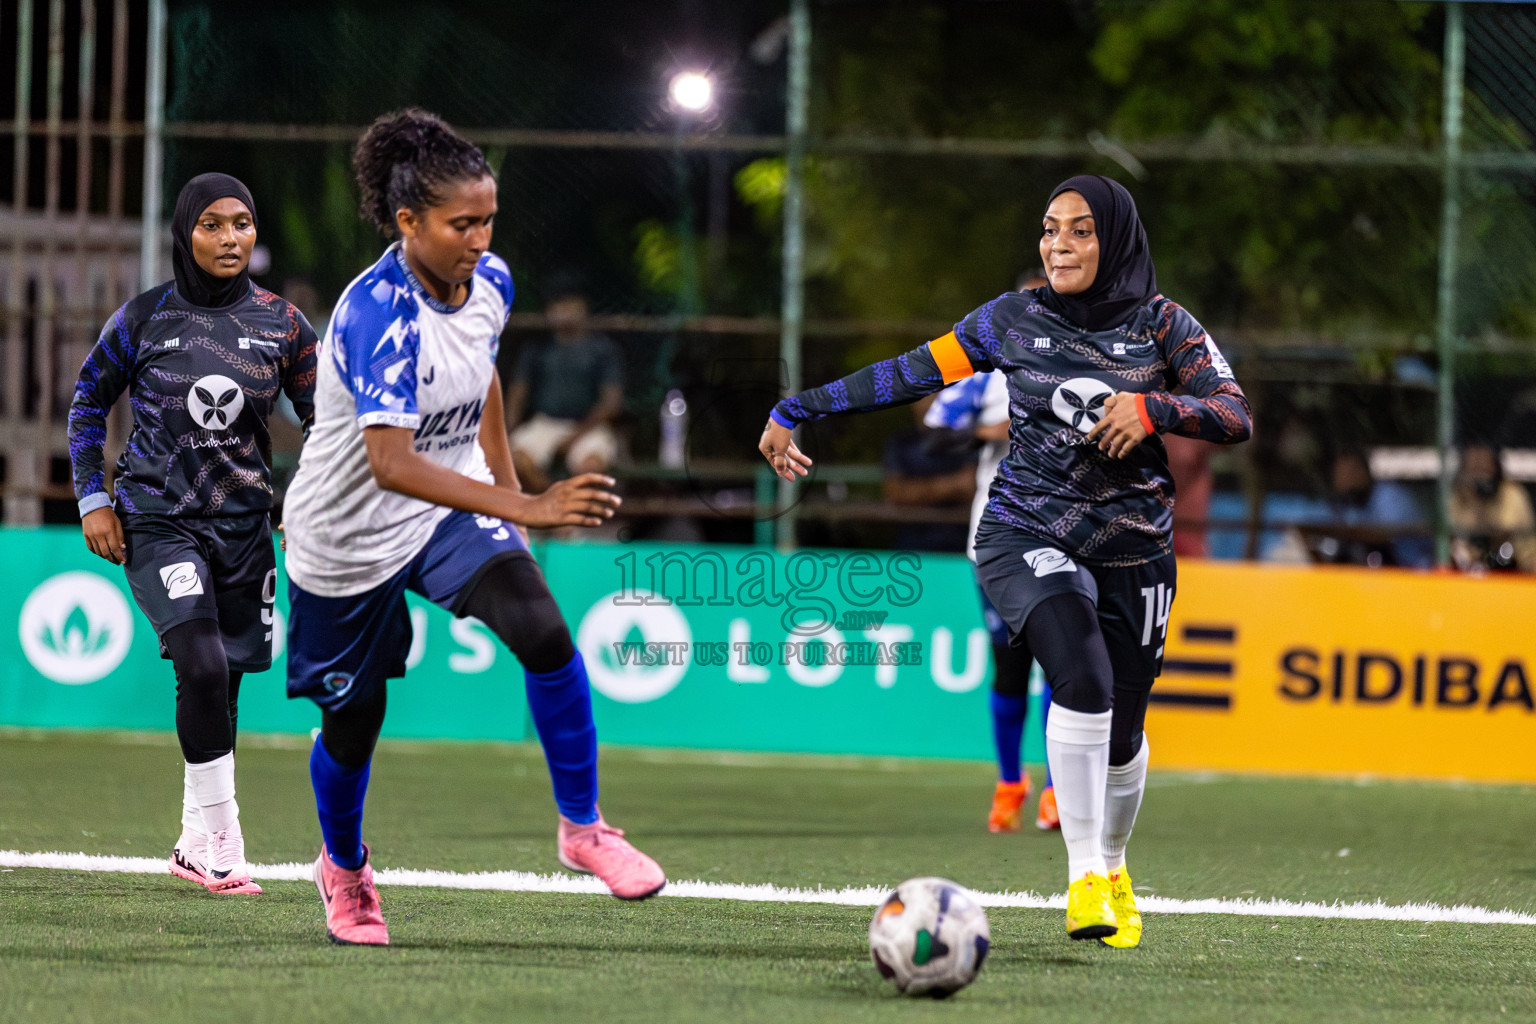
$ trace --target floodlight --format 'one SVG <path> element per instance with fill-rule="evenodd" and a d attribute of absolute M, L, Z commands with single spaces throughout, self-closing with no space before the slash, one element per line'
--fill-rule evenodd
<path fill-rule="evenodd" d="M 672 102 L 680 109 L 694 113 L 703 112 L 709 108 L 713 99 L 713 82 L 707 74 L 695 71 L 682 71 L 673 76 L 668 89 Z"/>

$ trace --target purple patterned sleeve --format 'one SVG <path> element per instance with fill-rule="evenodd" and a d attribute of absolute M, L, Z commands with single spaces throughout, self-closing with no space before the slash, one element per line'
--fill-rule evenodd
<path fill-rule="evenodd" d="M 859 413 L 910 403 L 945 386 L 939 370 L 926 344 L 904 354 L 867 366 L 825 386 L 807 390 L 778 402 L 771 414 L 774 421 L 791 428 L 801 423 L 819 419 L 834 413 Z"/>
<path fill-rule="evenodd" d="M 1160 316 L 1156 336 L 1170 368 L 1186 394 L 1178 396 L 1164 390 L 1147 393 L 1143 399 L 1145 411 L 1159 433 L 1173 433 L 1221 444 L 1239 444 L 1251 437 L 1252 423 L 1250 407 L 1226 360 L 1215 343 L 1195 319 L 1170 300 Z"/>
<path fill-rule="evenodd" d="M 109 411 L 131 380 L 134 360 L 134 344 L 125 306 L 117 311 L 104 327 L 97 342 L 85 359 L 80 369 L 68 418 L 68 442 L 74 485 L 81 515 L 110 504 L 104 477 L 106 422 Z"/>

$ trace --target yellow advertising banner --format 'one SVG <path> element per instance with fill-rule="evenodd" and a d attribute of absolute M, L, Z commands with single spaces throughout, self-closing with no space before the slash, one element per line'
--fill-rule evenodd
<path fill-rule="evenodd" d="M 1536 783 L 1536 579 L 1506 575 L 1484 577 L 1331 567 L 1288 567 L 1180 560 L 1177 593 L 1169 623 L 1163 674 L 1153 692 L 1146 729 L 1156 766 L 1170 768 L 1354 774 Z"/>

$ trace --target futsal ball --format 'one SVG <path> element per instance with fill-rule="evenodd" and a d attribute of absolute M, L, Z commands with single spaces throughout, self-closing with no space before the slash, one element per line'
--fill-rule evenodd
<path fill-rule="evenodd" d="M 945 998 L 971 983 L 979 972 L 990 947 L 990 930 L 986 914 L 968 890 L 954 882 L 938 877 L 921 877 L 902 882 L 878 908 L 869 926 L 870 951 L 878 971 L 904 994 Z"/>

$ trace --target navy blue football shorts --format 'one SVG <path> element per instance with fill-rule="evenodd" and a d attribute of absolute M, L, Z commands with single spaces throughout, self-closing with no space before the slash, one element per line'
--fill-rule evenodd
<path fill-rule="evenodd" d="M 1161 673 L 1168 623 L 1176 581 L 1176 560 L 1171 554 L 1138 566 L 1108 567 L 1087 564 L 1018 530 L 996 526 L 979 530 L 976 538 L 977 576 L 990 602 L 1007 625 L 1013 646 L 1024 646 L 1024 628 L 1031 612 L 1044 600 L 1057 594 L 1076 593 L 1086 596 L 1095 607 L 1116 684 L 1149 684 Z"/>
<path fill-rule="evenodd" d="M 408 565 L 374 589 L 344 597 L 325 597 L 309 593 L 291 581 L 287 652 L 289 698 L 308 697 L 323 708 L 334 710 L 364 696 L 388 679 L 404 676 L 413 632 L 404 592 L 410 590 L 456 615 L 485 572 L 509 558 L 531 557 L 520 533 L 510 522 L 455 510 L 440 523 L 424 548 Z"/>

